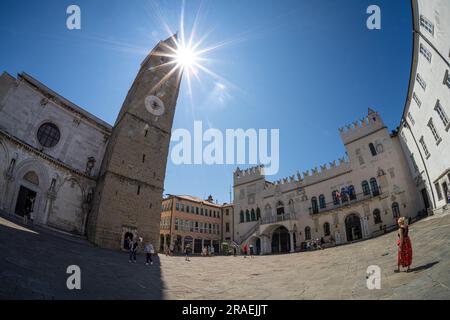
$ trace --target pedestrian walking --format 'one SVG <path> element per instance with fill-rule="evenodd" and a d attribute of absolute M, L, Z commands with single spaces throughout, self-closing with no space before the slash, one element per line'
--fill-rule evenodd
<path fill-rule="evenodd" d="M 144 246 L 144 251 L 146 255 L 146 265 L 149 265 L 149 261 L 151 265 L 153 264 L 152 255 L 155 253 L 153 245 L 151 243 L 147 243 L 145 247 Z"/>
<path fill-rule="evenodd" d="M 190 261 L 190 260 L 189 256 L 191 252 L 191 248 L 190 244 L 187 244 L 185 247 L 184 252 L 185 250 L 185 261 Z"/>
<path fill-rule="evenodd" d="M 129 261 L 130 263 L 132 262 L 136 263 L 136 257 L 137 251 L 139 244 L 137 240 L 133 241 L 131 241 L 130 252 L 130 257 Z"/>
<path fill-rule="evenodd" d="M 169 248 L 170 252 L 170 255 L 173 256 L 174 252 L 174 245 L 172 244 L 171 243 Z"/>
<path fill-rule="evenodd" d="M 210 255 L 213 256 L 215 252 L 214 246 L 211 244 L 210 249 Z"/>
<path fill-rule="evenodd" d="M 253 257 L 254 253 L 254 248 L 253 244 L 250 244 L 249 249 L 250 253 L 250 257 L 253 258 L 254 256 Z"/>
<path fill-rule="evenodd" d="M 248 246 L 246 243 L 243 248 L 244 254 L 244 258 L 246 258 L 248 253 Z"/>

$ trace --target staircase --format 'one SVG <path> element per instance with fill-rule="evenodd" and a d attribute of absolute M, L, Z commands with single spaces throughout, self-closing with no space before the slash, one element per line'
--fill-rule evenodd
<path fill-rule="evenodd" d="M 256 224 L 243 235 L 240 238 L 240 244 L 244 243 L 249 238 L 258 230 L 261 223 L 260 219 Z"/>

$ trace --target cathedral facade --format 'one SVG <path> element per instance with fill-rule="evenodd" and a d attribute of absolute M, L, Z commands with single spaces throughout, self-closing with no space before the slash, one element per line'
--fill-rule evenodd
<path fill-rule="evenodd" d="M 24 72 L 15 78 L 4 72 L 0 78 L 0 210 L 15 217 L 31 216 L 33 223 L 83 236 L 99 246 L 114 249 L 121 249 L 125 233 L 156 244 L 159 240 L 159 221 L 165 171 L 171 131 L 181 76 L 180 71 L 173 72 L 167 53 L 175 48 L 175 35 L 159 43 L 145 59 L 119 113 L 116 123 L 112 126 L 61 96 Z"/>
<path fill-rule="evenodd" d="M 253 244 L 259 254 L 291 252 L 306 249 L 308 242 L 320 240 L 324 246 L 341 244 L 369 238 L 382 234 L 396 227 L 398 218 L 402 216 L 413 219 L 423 214 L 424 205 L 414 184 L 397 133 L 390 133 L 377 112 L 370 109 L 367 116 L 339 130 L 345 147 L 347 156 L 329 163 L 275 182 L 270 182 L 265 179 L 263 166 L 243 170 L 237 169 L 234 173 L 234 238 L 236 242 Z"/>

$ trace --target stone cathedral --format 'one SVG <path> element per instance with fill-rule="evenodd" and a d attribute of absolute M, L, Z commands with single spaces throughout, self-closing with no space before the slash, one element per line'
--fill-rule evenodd
<path fill-rule="evenodd" d="M 159 240 L 159 221 L 167 158 L 171 131 L 182 73 L 174 70 L 168 56 L 175 47 L 176 35 L 159 43 L 144 60 L 122 106 L 114 126 L 110 125 L 56 93 L 26 73 L 22 73 L 16 78 L 4 72 L 0 78 L 0 211 L 21 218 L 29 209 L 34 223 L 83 236 L 99 246 L 114 249 L 121 249 L 126 237 L 140 238 L 157 244 Z"/>

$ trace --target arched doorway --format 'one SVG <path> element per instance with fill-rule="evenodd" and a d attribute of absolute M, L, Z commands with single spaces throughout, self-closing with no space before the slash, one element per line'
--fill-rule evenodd
<path fill-rule="evenodd" d="M 128 250 L 129 248 L 129 241 L 133 240 L 133 234 L 131 232 L 127 232 L 124 234 L 123 249 Z"/>
<path fill-rule="evenodd" d="M 261 251 L 261 239 L 259 238 L 257 238 L 256 243 L 256 255 L 260 255 Z"/>
<path fill-rule="evenodd" d="M 346 229 L 347 241 L 353 241 L 357 240 L 362 239 L 362 230 L 360 218 L 357 214 L 351 214 L 346 217 L 345 222 Z"/>
<path fill-rule="evenodd" d="M 272 236 L 272 253 L 288 253 L 290 250 L 290 243 L 289 232 L 285 227 L 281 226 L 279 227 L 273 231 Z"/>

